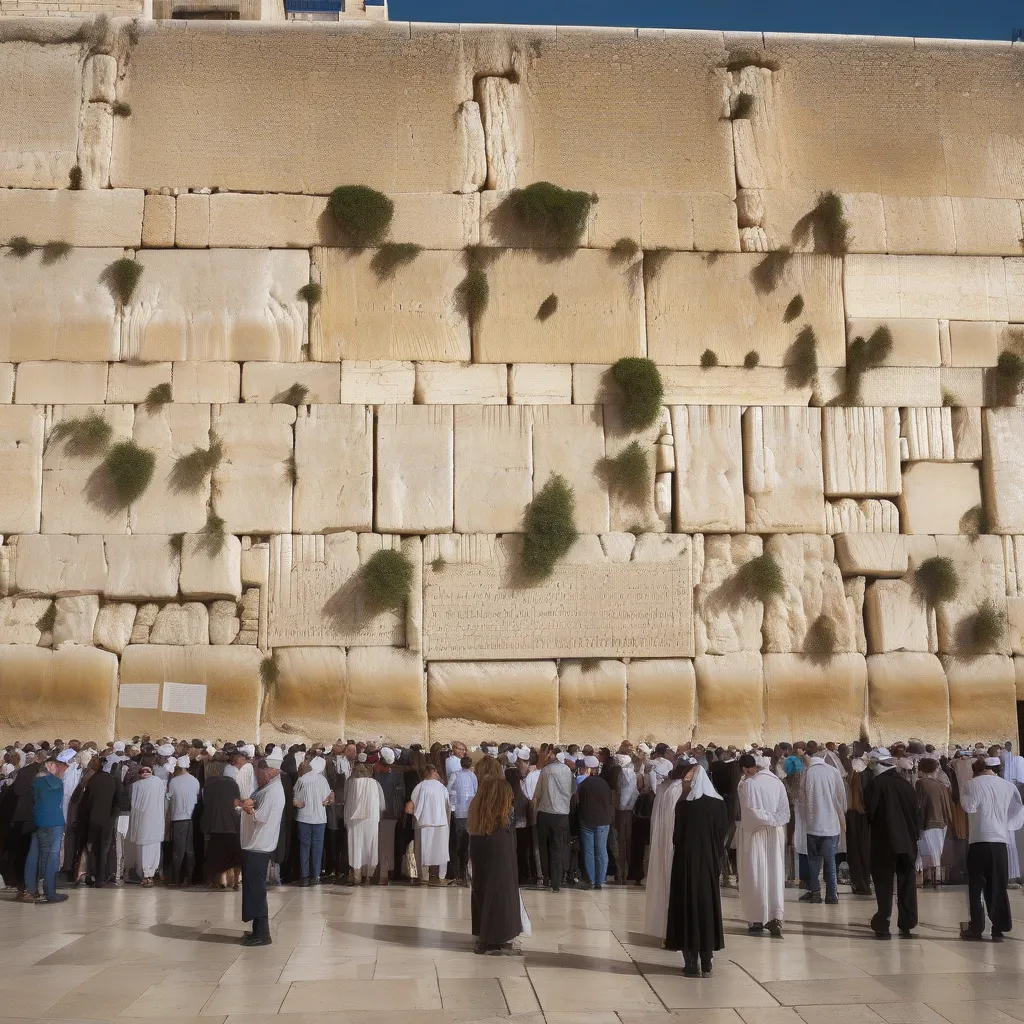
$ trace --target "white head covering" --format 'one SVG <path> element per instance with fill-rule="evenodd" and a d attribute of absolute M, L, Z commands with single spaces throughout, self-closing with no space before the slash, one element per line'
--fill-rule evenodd
<path fill-rule="evenodd" d="M 984 762 L 987 767 L 1000 767 L 1002 763 L 1000 757 L 986 757 Z"/>
<path fill-rule="evenodd" d="M 64 748 L 57 756 L 57 761 L 66 765 L 70 764 L 78 756 L 76 751 L 71 748 Z"/>
<path fill-rule="evenodd" d="M 177 766 L 178 761 L 174 756 L 167 758 L 165 763 L 165 767 L 168 771 L 172 773 Z"/>
<path fill-rule="evenodd" d="M 379 753 L 382 761 L 387 764 L 390 765 L 394 764 L 396 757 L 394 750 L 389 747 L 382 747 Z"/>
<path fill-rule="evenodd" d="M 268 767 L 272 769 L 279 769 L 283 762 L 284 756 L 280 747 L 274 747 L 276 748 L 265 757 L 265 761 Z"/>
<path fill-rule="evenodd" d="M 114 742 L 112 748 L 114 753 L 123 753 L 125 749 L 125 742 L 120 740 Z"/>
<path fill-rule="evenodd" d="M 645 758 L 649 756 L 652 752 L 652 748 L 648 744 L 644 742 L 640 742 L 637 746 L 638 752 Z"/>
<path fill-rule="evenodd" d="M 568 756 L 563 752 L 559 752 L 554 756 L 556 756 L 556 760 L 564 764 L 568 761 Z"/>
<path fill-rule="evenodd" d="M 753 755 L 757 767 L 762 770 L 770 769 L 771 761 L 770 757 L 759 755 Z"/>
<path fill-rule="evenodd" d="M 722 801 L 722 797 L 714 787 L 705 769 L 698 764 L 695 775 L 692 780 L 690 790 L 686 797 L 686 801 L 693 801 L 705 796 Z"/>
<path fill-rule="evenodd" d="M 627 754 L 616 754 L 615 758 L 619 766 L 623 768 L 629 767 L 633 759 Z"/>
<path fill-rule="evenodd" d="M 4 762 L 0 770 L 5 777 L 11 775 L 17 770 L 13 764 Z"/>
<path fill-rule="evenodd" d="M 521 745 L 515 752 L 517 760 L 524 761 L 530 761 L 530 748 Z"/>
<path fill-rule="evenodd" d="M 311 774 L 320 774 L 324 772 L 326 765 L 324 757 L 316 756 L 309 761 Z"/>
<path fill-rule="evenodd" d="M 597 757 L 592 755 L 589 755 L 583 758 L 583 763 L 586 768 L 591 769 L 598 768 L 600 767 L 600 763 Z"/>
<path fill-rule="evenodd" d="M 357 763 L 363 763 L 367 762 L 367 755 L 365 751 L 358 754 L 357 759 Z"/>
<path fill-rule="evenodd" d="M 182 756 L 177 758 L 176 762 L 176 766 L 181 768 L 189 769 L 191 761 L 187 754 Z"/>
<path fill-rule="evenodd" d="M 174 747 L 170 744 L 163 744 L 156 747 L 155 752 L 158 756 L 166 758 L 172 756 L 174 753 Z"/>
<path fill-rule="evenodd" d="M 238 748 L 247 758 L 253 758 L 256 752 L 254 744 L 245 744 Z"/>
<path fill-rule="evenodd" d="M 506 763 L 513 766 L 516 762 L 517 756 L 515 748 L 509 750 L 505 752 L 505 757 Z"/>
<path fill-rule="evenodd" d="M 211 757 L 217 753 L 217 750 L 215 746 L 211 744 L 207 744 L 205 748 L 206 753 Z"/>

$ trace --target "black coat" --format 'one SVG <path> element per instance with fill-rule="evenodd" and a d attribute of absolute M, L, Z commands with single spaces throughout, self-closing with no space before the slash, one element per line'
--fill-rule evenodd
<path fill-rule="evenodd" d="M 865 787 L 863 797 L 865 810 L 871 829 L 871 846 L 873 852 L 894 855 L 916 856 L 920 827 L 920 815 L 915 788 L 895 770 L 890 769 L 872 778 Z"/>
<path fill-rule="evenodd" d="M 119 814 L 120 794 L 120 783 L 117 777 L 104 771 L 98 771 L 86 782 L 84 799 L 82 807 L 83 815 L 91 826 L 108 827 L 113 823 L 113 819 Z"/>
<path fill-rule="evenodd" d="M 679 800 L 675 810 L 674 849 L 671 876 L 665 948 L 693 953 L 708 953 L 725 947 L 719 882 L 724 836 L 729 824 L 728 814 L 724 801 L 705 796 L 693 801 Z"/>
<path fill-rule="evenodd" d="M 272 858 L 275 864 L 282 865 L 288 858 L 296 810 L 293 801 L 294 788 L 290 777 L 282 773 L 279 777 L 285 793 L 285 804 L 281 822 L 277 849 Z"/>
<path fill-rule="evenodd" d="M 208 777 L 202 792 L 202 814 L 200 826 L 203 835 L 239 833 L 240 825 L 240 814 L 235 808 L 235 801 L 240 799 L 240 791 L 234 778 L 228 776 L 221 775 Z"/>
<path fill-rule="evenodd" d="M 504 827 L 489 835 L 473 835 L 469 837 L 470 856 L 473 867 L 471 901 L 472 934 L 486 945 L 499 945 L 512 940 L 523 931 L 518 884 L 518 871 L 512 811 Z"/>

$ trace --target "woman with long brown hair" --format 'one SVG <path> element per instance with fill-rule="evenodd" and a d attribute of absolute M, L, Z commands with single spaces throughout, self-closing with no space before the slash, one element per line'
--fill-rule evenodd
<path fill-rule="evenodd" d="M 472 871 L 471 913 L 473 934 L 478 939 L 474 951 L 479 954 L 500 955 L 514 955 L 516 951 L 511 946 L 512 940 L 521 933 L 522 927 L 514 830 L 513 791 L 501 772 L 495 775 L 488 771 L 480 781 L 478 791 L 469 808 L 468 825 Z"/>

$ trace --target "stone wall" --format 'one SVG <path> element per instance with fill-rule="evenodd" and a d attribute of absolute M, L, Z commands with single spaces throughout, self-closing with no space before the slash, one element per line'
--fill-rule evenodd
<path fill-rule="evenodd" d="M 0 27 L 0 353 L 0 739 L 150 733 L 209 736 L 446 738 L 749 740 L 917 736 L 940 743 L 1013 737 L 1024 668 L 1024 411 L 996 365 L 1002 352 L 1024 354 L 1024 141 L 1015 92 L 1020 54 L 1007 45 L 680 32 L 408 25 L 219 25 L 60 20 Z M 578 247 L 549 250 L 510 236 L 502 213 L 508 192 L 542 179 L 596 195 Z M 542 585 L 520 580 L 523 509 L 556 472 L 574 488 L 579 540 Z M 395 202 L 389 240 L 419 247 L 406 262 L 382 270 L 380 251 L 347 247 L 327 207 L 331 189 L 367 183 Z M 629 431 L 608 367 L 623 356 L 650 357 L 662 373 L 664 409 L 649 429 Z M 400 549 L 413 565 L 412 595 L 401 609 L 381 612 L 367 602 L 359 570 L 378 550 Z M 103 451 L 128 439 L 154 456 L 152 481 L 133 501 L 112 500 Z M 933 607 L 919 599 L 915 571 L 929 557 L 947 558 L 961 581 L 956 597 Z M 650 487 L 627 496 L 608 479 L 605 462 L 636 440 L 649 461 Z M 839 194 L 852 237 L 833 247 L 811 212 L 827 190 Z M 762 601 L 743 590 L 744 565 L 765 555 L 780 567 L 781 590 Z M 472 323 L 458 297 L 468 265 L 484 265 L 490 302 Z M 111 266 L 127 255 L 143 269 L 127 302 L 111 286 Z M 892 348 L 866 367 L 850 346 L 886 326 Z M 966 641 L 982 609 L 1004 627 L 982 650 Z M 205 686 L 205 714 L 174 703 L 175 684 Z M 811 330 L 817 373 L 796 364 Z M 317 303 L 298 294 L 310 282 L 322 288 Z M 203 472 L 189 455 L 217 451 Z M 83 443 L 84 420 L 102 443 Z"/>

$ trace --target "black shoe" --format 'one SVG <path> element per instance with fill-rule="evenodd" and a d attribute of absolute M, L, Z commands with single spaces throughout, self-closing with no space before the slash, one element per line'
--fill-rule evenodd
<path fill-rule="evenodd" d="M 550 891 L 553 893 L 559 893 L 560 891 L 560 887 L 558 886 L 554 886 L 553 884 Z"/>
<path fill-rule="evenodd" d="M 822 903 L 822 898 L 819 892 L 808 891 L 798 898 L 800 902 L 804 902 L 818 904 Z"/>
<path fill-rule="evenodd" d="M 684 963 L 682 972 L 685 977 L 696 978 L 700 978 L 701 974 L 696 955 L 683 953 Z"/>
<path fill-rule="evenodd" d="M 782 924 L 781 920 L 775 919 L 776 920 L 769 921 L 766 926 L 768 931 L 773 938 L 782 938 L 783 935 L 782 930 Z"/>
<path fill-rule="evenodd" d="M 960 932 L 960 939 L 964 941 L 971 941 L 978 942 L 983 941 L 983 937 L 981 933 L 972 931 L 969 929 L 965 929 Z"/>
<path fill-rule="evenodd" d="M 241 943 L 245 947 L 263 946 L 272 944 L 272 937 L 268 934 L 261 934 L 249 933 L 242 938 Z"/>
<path fill-rule="evenodd" d="M 601 884 L 595 884 L 592 888 L 596 891 L 601 891 L 604 889 L 603 888 Z"/>
<path fill-rule="evenodd" d="M 881 940 L 891 940 L 891 933 L 887 931 L 885 932 L 873 931 L 873 938 Z"/>
<path fill-rule="evenodd" d="M 899 937 L 902 939 L 914 939 L 918 937 L 909 929 L 899 929 Z"/>
<path fill-rule="evenodd" d="M 991 941 L 994 942 L 999 943 L 1003 942 L 1003 934 L 1001 931 L 993 930 L 991 934 Z"/>
<path fill-rule="evenodd" d="M 834 897 L 825 897 L 824 903 L 828 905 L 839 905 L 839 900 L 838 895 Z"/>
<path fill-rule="evenodd" d="M 711 959 L 705 960 L 701 959 L 701 977 L 711 977 L 713 972 L 713 964 Z"/>
<path fill-rule="evenodd" d="M 576 887 L 581 890 L 587 891 L 596 888 L 590 884 L 592 883 L 585 881 L 580 881 Z"/>
<path fill-rule="evenodd" d="M 748 925 L 748 934 L 762 933 L 764 930 L 764 923 L 753 923 Z"/>

